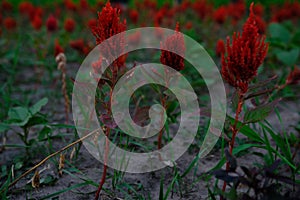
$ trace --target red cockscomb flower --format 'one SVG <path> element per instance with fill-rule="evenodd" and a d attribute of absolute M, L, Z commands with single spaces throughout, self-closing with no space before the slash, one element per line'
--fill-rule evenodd
<path fill-rule="evenodd" d="M 137 24 L 139 16 L 139 14 L 137 10 L 133 9 L 132 8 L 129 12 L 129 17 L 134 24 Z"/>
<path fill-rule="evenodd" d="M 184 69 L 184 58 L 180 56 L 180 55 L 184 55 L 185 51 L 185 47 L 184 38 L 182 34 L 182 33 L 179 32 L 179 25 L 177 22 L 176 26 L 175 33 L 167 38 L 164 42 L 161 43 L 161 49 L 168 49 L 179 53 L 181 54 L 179 55 L 169 51 L 163 50 L 161 50 L 161 55 L 160 59 L 161 63 L 170 67 L 171 67 L 176 70 L 179 71 Z"/>
<path fill-rule="evenodd" d="M 64 4 L 67 9 L 71 11 L 76 11 L 77 9 L 77 7 L 75 3 L 71 0 L 64 0 Z"/>
<path fill-rule="evenodd" d="M 70 41 L 70 46 L 74 49 L 78 51 L 80 53 L 84 55 L 87 55 L 89 53 L 90 49 L 90 47 L 85 45 L 85 43 L 83 39 L 80 39 L 76 40 Z"/>
<path fill-rule="evenodd" d="M 32 11 L 33 9 L 34 11 L 34 7 L 32 3 L 31 2 L 23 1 L 25 2 L 21 2 L 19 5 L 19 12 L 24 15 L 28 15 L 29 16 Z"/>
<path fill-rule="evenodd" d="M 193 23 L 190 21 L 189 21 L 185 24 L 185 28 L 188 30 L 192 29 L 193 27 Z"/>
<path fill-rule="evenodd" d="M 98 14 L 98 18 L 97 25 L 92 28 L 92 32 L 93 34 L 96 38 L 96 43 L 99 44 L 110 37 L 122 32 L 126 30 L 126 21 L 121 22 L 119 17 L 120 15 L 120 10 L 112 7 L 108 0 L 105 6 L 100 13 L 99 11 Z M 124 51 L 125 45 L 124 37 L 121 36 L 112 41 L 112 42 L 107 49 L 107 55 L 103 55 L 107 58 L 110 58 L 110 55 L 122 55 Z M 118 59 L 113 62 L 113 66 L 121 67 L 124 66 L 126 55 L 119 57 Z"/>
<path fill-rule="evenodd" d="M 47 29 L 49 32 L 53 32 L 57 30 L 58 26 L 58 22 L 56 18 L 52 15 L 50 15 L 47 20 L 46 23 Z"/>
<path fill-rule="evenodd" d="M 42 28 L 42 22 L 43 24 L 42 19 L 39 15 L 38 16 L 37 14 L 31 22 L 32 27 L 36 30 L 40 30 L 41 26 Z"/>
<path fill-rule="evenodd" d="M 232 42 L 230 45 L 230 39 L 231 38 L 227 37 L 226 51 L 226 55 L 222 52 L 222 67 L 221 72 L 224 79 L 231 85 L 239 90 L 239 92 L 243 93 L 247 92 L 249 83 L 257 74 L 257 69 L 262 63 L 266 55 L 268 48 L 268 44 L 265 43 L 265 37 L 259 35 L 257 26 L 256 17 L 253 12 L 253 2 L 250 7 L 250 15 L 244 25 L 242 34 L 238 33 L 233 34 Z"/>
<path fill-rule="evenodd" d="M 216 55 L 218 56 L 222 56 L 220 55 L 224 54 L 225 50 L 225 45 L 223 40 L 219 39 L 217 42 L 216 49 Z"/>
<path fill-rule="evenodd" d="M 2 11 L 10 11 L 14 8 L 13 7 L 12 3 L 8 2 L 5 0 L 3 2 L 2 0 L 1 7 Z"/>
<path fill-rule="evenodd" d="M 225 21 L 227 17 L 227 10 L 225 6 L 222 6 L 220 7 L 216 10 L 214 11 L 213 16 L 214 21 L 220 24 L 223 24 Z"/>
<path fill-rule="evenodd" d="M 59 53 L 63 53 L 64 51 L 60 44 L 59 43 L 57 39 L 55 40 L 54 51 L 54 56 L 56 57 Z"/>
<path fill-rule="evenodd" d="M 69 18 L 68 17 L 65 21 L 64 25 L 64 29 L 68 32 L 70 32 L 70 33 L 74 31 L 75 27 L 75 21 L 73 19 Z"/>
<path fill-rule="evenodd" d="M 198 0 L 200 1 L 195 1 L 192 5 L 192 7 L 196 12 L 200 18 L 200 19 L 204 19 L 208 14 L 212 13 L 212 9 L 213 9 L 212 5 L 210 4 L 205 0 Z"/>
<path fill-rule="evenodd" d="M 15 20 L 15 19 L 12 18 L 12 17 L 9 17 L 5 18 L 3 22 L 6 29 L 8 30 L 12 30 L 16 28 L 17 24 Z"/>
<path fill-rule="evenodd" d="M 88 20 L 87 24 L 90 29 L 93 29 L 93 27 L 97 26 L 97 20 L 95 19 L 91 19 L 89 20 Z"/>
<path fill-rule="evenodd" d="M 235 24 L 242 18 L 245 13 L 246 10 L 245 3 L 242 1 L 238 2 L 229 4 L 227 8 L 228 10 L 228 15 L 232 17 L 232 23 Z"/>

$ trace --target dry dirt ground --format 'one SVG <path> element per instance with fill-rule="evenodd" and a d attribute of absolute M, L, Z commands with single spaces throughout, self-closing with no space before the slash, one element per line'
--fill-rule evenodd
<path fill-rule="evenodd" d="M 27 187 L 25 186 L 32 176 L 32 174 L 23 179 L 14 186 L 9 194 L 9 199 L 41 199 L 48 195 L 83 182 L 83 179 L 88 179 L 98 183 L 102 173 L 103 165 L 87 152 L 83 145 L 78 152 L 78 157 L 74 160 L 70 164 L 66 163 L 65 170 L 73 172 L 70 174 L 65 173 L 60 177 L 58 176 L 57 167 L 57 157 L 49 161 L 38 169 L 49 167 L 41 173 L 41 179 L 47 177 L 51 177 L 56 180 L 52 185 L 42 185 L 37 189 L 25 189 L 31 187 L 29 183 Z M 54 74 L 55 80 L 53 83 L 49 82 L 45 85 L 32 82 L 30 80 L 34 79 L 35 74 L 26 70 L 18 75 L 16 87 L 20 87 L 24 93 L 29 92 L 32 94 L 29 96 L 33 101 L 41 98 L 50 93 L 49 103 L 43 108 L 42 112 L 47 112 L 50 117 L 49 120 L 52 123 L 64 123 L 64 107 L 63 98 L 58 95 L 50 95 L 60 92 L 59 72 Z M 205 158 L 200 160 L 195 168 L 182 181 L 181 188 L 182 194 L 179 193 L 178 186 L 174 186 L 177 190 L 169 195 L 169 199 L 206 199 L 208 194 L 207 186 L 212 188 L 214 183 L 214 178 L 210 181 L 200 180 L 191 188 L 192 182 L 202 175 L 208 170 L 215 166 L 220 159 L 220 151 L 216 150 L 211 153 Z M 166 191 L 174 176 L 174 169 L 168 167 L 161 170 L 149 173 L 139 174 L 133 174 L 125 173 L 123 178 L 122 183 L 129 184 L 136 189 L 139 194 L 147 199 L 158 199 L 160 188 L 160 180 L 164 176 L 164 187 Z M 279 132 L 282 130 L 293 130 L 294 126 L 298 124 L 300 120 L 300 102 L 284 101 L 279 107 L 283 122 L 279 122 L 274 112 L 268 119 L 269 121 Z M 97 187 L 90 185 L 74 189 L 52 197 L 54 199 L 93 199 Z M 24 150 L 16 148 L 6 148 L 0 155 L 0 166 L 7 165 L 9 170 L 14 159 L 25 154 Z M 102 191 L 101 195 L 102 199 L 133 199 L 124 195 L 120 190 L 126 187 L 113 190 L 112 185 L 112 179 L 108 179 L 104 186 L 107 192 Z M 18 175 L 42 159 L 48 154 L 40 153 L 49 151 L 43 146 L 34 150 L 34 156 L 29 163 L 32 163 L 14 172 Z M 189 165 L 196 154 L 196 152 L 187 152 L 179 159 L 176 162 L 178 170 L 182 173 Z M 262 162 L 260 158 L 249 153 L 238 158 L 239 164 L 247 166 Z M 53 139 L 52 151 L 57 150 L 72 140 L 74 131 L 72 129 L 69 136 L 65 137 L 65 141 L 60 138 Z M 7 144 L 21 143 L 15 133 L 7 132 Z M 71 70 L 69 66 L 68 77 L 74 77 L 78 66 L 74 65 Z M 23 100 L 21 93 L 15 93 L 12 98 Z M 114 170 L 108 169 L 108 176 L 114 175 Z M 35 137 L 34 132 L 30 137 Z M 300 151 L 297 156 L 300 157 Z"/>

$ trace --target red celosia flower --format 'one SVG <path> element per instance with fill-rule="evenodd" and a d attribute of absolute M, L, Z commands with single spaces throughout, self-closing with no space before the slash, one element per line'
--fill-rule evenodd
<path fill-rule="evenodd" d="M 89 5 L 87 1 L 88 0 L 80 0 L 79 4 L 80 2 L 80 6 L 81 10 L 88 10 L 89 9 Z"/>
<path fill-rule="evenodd" d="M 219 39 L 217 42 L 216 49 L 216 55 L 218 56 L 222 56 L 220 55 L 224 54 L 225 50 L 225 45 L 223 40 Z"/>
<path fill-rule="evenodd" d="M 228 8 L 228 15 L 232 17 L 232 23 L 235 24 L 242 18 L 245 13 L 246 10 L 244 2 L 240 1 L 242 2 L 238 2 L 229 4 L 227 10 Z"/>
<path fill-rule="evenodd" d="M 276 8 L 273 7 L 272 12 L 273 13 L 275 14 L 272 17 L 272 21 L 283 22 L 281 21 L 288 20 L 293 20 L 297 21 L 298 20 L 300 16 L 300 11 L 299 13 L 300 7 L 300 3 L 296 1 L 292 3 L 287 2 L 281 7 L 276 9 Z"/>
<path fill-rule="evenodd" d="M 74 49 L 80 52 L 80 53 L 84 53 L 84 50 L 85 44 L 83 40 L 84 39 L 80 39 L 76 40 L 70 41 L 70 46 Z"/>
<path fill-rule="evenodd" d="M 2 0 L 1 7 L 2 11 L 11 11 L 13 9 L 13 5 L 9 2 L 8 2 L 5 0 L 3 2 Z"/>
<path fill-rule="evenodd" d="M 232 44 L 230 44 L 230 40 L 227 36 L 226 53 L 226 57 L 224 52 L 222 55 L 222 68 L 221 72 L 224 79 L 231 85 L 237 88 L 242 93 L 247 92 L 249 83 L 257 74 L 257 69 L 262 63 L 266 55 L 268 48 L 268 44 L 265 43 L 265 37 L 259 36 L 256 18 L 253 12 L 253 2 L 250 7 L 250 15 L 244 25 L 242 34 L 238 33 L 233 33 Z"/>
<path fill-rule="evenodd" d="M 7 30 L 11 30 L 15 29 L 17 24 L 15 20 L 15 19 L 12 18 L 12 17 L 9 17 L 5 18 L 3 22 L 5 27 Z"/>
<path fill-rule="evenodd" d="M 50 32 L 56 31 L 58 27 L 58 23 L 56 18 L 52 15 L 50 15 L 47 20 L 46 22 L 47 30 Z"/>
<path fill-rule="evenodd" d="M 222 6 L 220 7 L 216 10 L 215 11 L 213 15 L 213 17 L 214 21 L 220 24 L 223 24 L 225 21 L 227 17 L 227 10 L 225 6 Z"/>
<path fill-rule="evenodd" d="M 41 17 L 38 15 L 37 14 L 31 22 L 32 27 L 36 30 L 40 30 L 41 26 L 42 28 L 42 22 L 43 24 Z"/>
<path fill-rule="evenodd" d="M 205 0 L 197 0 L 199 1 L 195 1 L 192 5 L 193 10 L 194 9 L 200 18 L 201 19 L 203 19 L 211 13 L 212 13 L 212 8 L 213 8 L 211 4 L 210 4 Z"/>
<path fill-rule="evenodd" d="M 60 45 L 57 39 L 56 38 L 54 48 L 54 52 L 55 58 L 59 53 L 63 53 L 64 51 L 62 47 Z"/>
<path fill-rule="evenodd" d="M 19 12 L 22 14 L 30 16 L 30 14 L 34 8 L 33 4 L 31 2 L 23 1 L 25 2 L 21 2 L 19 5 Z"/>
<path fill-rule="evenodd" d="M 185 28 L 188 30 L 189 30 L 193 28 L 193 25 L 191 21 L 189 21 L 185 24 Z"/>
<path fill-rule="evenodd" d="M 96 43 L 99 44 L 110 37 L 122 32 L 126 30 L 126 21 L 122 22 L 121 22 L 119 17 L 120 15 L 120 10 L 111 7 L 111 6 L 108 0 L 105 6 L 100 13 L 99 11 L 98 14 L 98 18 L 97 25 L 92 28 L 92 32 L 93 34 L 96 38 Z M 112 55 L 122 55 L 122 52 L 124 52 L 125 44 L 124 37 L 121 36 L 111 42 L 113 43 L 108 45 L 111 46 L 107 48 L 107 55 L 103 55 L 107 58 L 109 58 L 111 54 Z M 113 62 L 113 66 L 121 67 L 124 66 L 126 56 L 124 55 L 119 58 Z"/>
<path fill-rule="evenodd" d="M 93 27 L 97 26 L 97 20 L 95 19 L 90 19 L 87 23 L 88 27 L 91 29 L 93 29 Z"/>
<path fill-rule="evenodd" d="M 296 83 L 300 82 L 300 70 L 296 65 L 293 70 L 294 71 L 291 71 L 286 80 L 286 84 L 292 85 L 293 84 L 298 84 Z"/>
<path fill-rule="evenodd" d="M 72 11 L 76 11 L 77 9 L 77 7 L 75 3 L 71 0 L 64 0 L 64 4 L 67 9 Z"/>
<path fill-rule="evenodd" d="M 161 49 L 167 49 L 178 52 L 179 53 L 182 55 L 184 55 L 185 51 L 185 47 L 184 38 L 182 34 L 182 33 L 179 32 L 179 25 L 177 22 L 176 26 L 175 33 L 167 38 L 164 42 L 161 43 Z M 171 67 L 176 70 L 179 71 L 184 69 L 184 58 L 172 52 L 164 50 L 161 50 L 161 55 L 160 59 L 161 63 L 170 67 Z"/>
<path fill-rule="evenodd" d="M 131 9 L 129 12 L 129 17 L 134 24 L 137 24 L 139 15 L 138 11 L 134 9 Z"/>
<path fill-rule="evenodd" d="M 75 28 L 75 21 L 73 19 L 69 18 L 68 17 L 65 21 L 64 25 L 64 29 L 68 32 L 73 32 L 73 31 Z"/>

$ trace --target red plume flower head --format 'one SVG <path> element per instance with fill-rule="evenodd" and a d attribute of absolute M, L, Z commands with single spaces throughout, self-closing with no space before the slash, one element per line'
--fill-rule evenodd
<path fill-rule="evenodd" d="M 225 50 L 225 45 L 223 40 L 219 39 L 217 42 L 216 49 L 216 55 L 218 56 L 222 56 L 220 55 L 224 54 Z"/>
<path fill-rule="evenodd" d="M 268 48 L 268 44 L 265 43 L 265 37 L 259 35 L 259 30 L 257 25 L 256 18 L 253 12 L 253 2 L 250 7 L 250 15 L 244 25 L 242 34 L 238 33 L 233 33 L 232 43 L 230 43 L 230 39 L 228 36 L 225 50 L 226 54 L 222 52 L 222 67 L 221 72 L 224 79 L 231 85 L 237 88 L 240 92 L 244 93 L 247 92 L 249 83 L 257 74 L 258 67 L 261 65 L 267 53 Z"/>
<path fill-rule="evenodd" d="M 58 26 L 58 22 L 56 18 L 52 15 L 50 15 L 47 20 L 46 23 L 47 29 L 49 32 L 53 32 L 57 30 Z"/>
<path fill-rule="evenodd" d="M 218 23 L 219 24 L 223 24 L 225 21 L 227 17 L 227 10 L 225 6 L 222 6 L 220 7 L 216 10 L 215 11 L 213 15 L 213 17 L 214 21 Z"/>
<path fill-rule="evenodd" d="M 98 20 L 96 26 L 92 27 L 92 32 L 93 34 L 96 38 L 96 43 L 99 44 L 110 37 L 123 32 L 126 30 L 126 21 L 121 22 L 120 17 L 120 10 L 116 8 L 113 8 L 109 2 L 110 1 L 108 1 L 105 6 L 100 13 L 99 11 L 98 14 Z M 121 34 L 117 39 L 112 41 L 112 42 L 107 49 L 107 55 L 104 56 L 108 58 L 112 55 L 122 55 L 122 52 L 124 52 L 125 46 L 124 35 Z M 114 61 L 113 66 L 120 67 L 124 66 L 126 56 L 124 55 Z"/>
<path fill-rule="evenodd" d="M 68 32 L 70 32 L 70 33 L 74 31 L 75 27 L 75 21 L 71 18 L 67 18 L 65 21 L 64 25 L 64 29 Z"/>
<path fill-rule="evenodd" d="M 17 24 L 15 20 L 15 19 L 12 18 L 12 17 L 9 17 L 5 18 L 3 22 L 6 29 L 8 30 L 12 30 L 16 28 Z"/>
<path fill-rule="evenodd" d="M 161 63 L 170 67 L 171 67 L 176 70 L 179 71 L 184 69 L 184 58 L 180 56 L 180 55 L 184 55 L 185 51 L 185 47 L 184 38 L 182 34 L 182 33 L 179 32 L 179 25 L 177 22 L 176 26 L 175 33 L 172 35 L 166 38 L 166 40 L 161 43 L 161 49 L 166 49 L 180 53 L 181 54 L 179 55 L 172 52 L 164 50 L 161 50 L 161 55 L 160 59 Z"/>
<path fill-rule="evenodd" d="M 63 53 L 64 51 L 60 44 L 59 43 L 57 39 L 55 40 L 54 51 L 54 56 L 56 57 L 59 53 Z"/>
<path fill-rule="evenodd" d="M 35 16 L 31 22 L 32 27 L 36 30 L 40 30 L 41 26 L 42 28 L 42 22 L 43 24 L 41 17 L 39 15 L 35 15 Z"/>

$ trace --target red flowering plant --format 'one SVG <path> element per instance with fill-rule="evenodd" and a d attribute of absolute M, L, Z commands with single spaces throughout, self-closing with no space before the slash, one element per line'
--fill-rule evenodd
<path fill-rule="evenodd" d="M 113 128 L 115 127 L 112 118 L 111 107 L 110 105 L 111 101 L 111 97 L 113 89 L 117 81 L 118 76 L 125 70 L 125 63 L 127 55 L 123 55 L 124 50 L 125 46 L 125 39 L 122 34 L 120 38 L 119 36 L 118 39 L 111 41 L 108 45 L 105 52 L 101 56 L 98 61 L 94 62 L 92 66 L 94 74 L 101 71 L 101 67 L 102 59 L 105 58 L 109 60 L 114 59 L 110 56 L 115 55 L 122 55 L 114 61 L 105 73 L 102 79 L 107 81 L 100 81 L 98 84 L 99 88 L 105 96 L 109 96 L 109 100 L 103 100 L 103 101 L 99 99 L 102 110 L 100 115 L 100 119 L 102 122 L 104 131 L 107 137 L 109 136 Z M 126 30 L 126 21 L 120 21 L 120 9 L 114 8 L 111 5 L 108 1 L 104 7 L 103 7 L 101 12 L 98 12 L 98 16 L 97 20 L 96 25 L 90 24 L 92 32 L 96 39 L 96 45 L 101 44 L 102 42 L 115 35 L 123 32 Z M 97 190 L 95 199 L 98 199 L 101 190 L 106 178 L 107 165 L 105 164 L 101 179 Z M 104 85 L 108 86 L 109 90 L 105 93 Z M 108 145 L 105 149 L 105 154 L 108 155 Z M 103 161 L 106 163 L 106 160 Z"/>
<path fill-rule="evenodd" d="M 234 146 L 236 136 L 239 131 L 238 123 L 240 118 L 239 117 L 242 111 L 244 103 L 246 99 L 246 94 L 248 91 L 250 82 L 257 76 L 257 72 L 259 67 L 263 62 L 266 56 L 268 49 L 268 45 L 265 41 L 265 36 L 261 36 L 259 33 L 259 29 L 258 24 L 256 20 L 257 19 L 253 11 L 253 2 L 250 7 L 250 14 L 248 18 L 243 27 L 242 33 L 234 33 L 231 42 L 229 37 L 227 37 L 225 49 L 222 53 L 222 66 L 221 73 L 224 80 L 236 89 L 237 97 L 238 100 L 236 109 L 235 114 L 234 122 L 231 126 L 232 135 L 229 141 L 229 153 L 232 154 Z M 226 170 L 230 170 L 230 162 L 227 162 L 226 166 Z M 226 187 L 226 183 L 224 180 L 223 191 L 225 191 Z"/>

